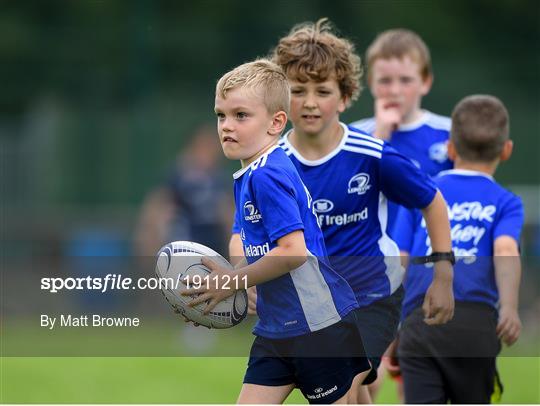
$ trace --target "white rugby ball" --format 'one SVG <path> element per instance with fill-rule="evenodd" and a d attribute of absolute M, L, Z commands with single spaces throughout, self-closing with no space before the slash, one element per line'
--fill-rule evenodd
<path fill-rule="evenodd" d="M 197 295 L 185 296 L 180 294 L 180 290 L 185 288 L 181 281 L 188 277 L 193 285 L 193 276 L 198 275 L 202 278 L 211 272 L 208 268 L 201 264 L 202 257 L 208 257 L 219 265 L 227 268 L 234 269 L 228 261 L 215 251 L 201 244 L 187 241 L 177 241 L 164 245 L 157 254 L 157 262 L 155 270 L 157 278 L 166 278 L 175 282 L 176 290 L 169 284 L 160 284 L 162 292 L 169 304 L 179 313 L 192 321 L 210 328 L 230 328 L 241 322 L 247 314 L 248 300 L 246 291 L 242 289 L 217 304 L 207 315 L 202 313 L 207 303 L 202 303 L 193 307 L 186 305 Z M 231 286 L 235 282 L 231 280 Z"/>

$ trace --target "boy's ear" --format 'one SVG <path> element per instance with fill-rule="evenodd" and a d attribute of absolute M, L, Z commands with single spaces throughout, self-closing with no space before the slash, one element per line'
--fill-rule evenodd
<path fill-rule="evenodd" d="M 274 135 L 278 135 L 279 136 L 283 131 L 287 123 L 287 114 L 283 111 L 279 111 L 272 116 L 272 122 L 270 127 L 267 131 L 268 134 L 274 136 Z"/>
<path fill-rule="evenodd" d="M 500 161 L 505 161 L 509 159 L 511 157 L 513 149 L 513 141 L 511 140 L 506 140 L 500 155 Z"/>
<path fill-rule="evenodd" d="M 457 157 L 457 152 L 454 144 L 452 140 L 450 138 L 447 144 L 447 153 L 448 157 L 451 161 L 455 162 L 455 161 Z"/>
<path fill-rule="evenodd" d="M 349 97 L 345 96 L 342 96 L 340 100 L 340 102 L 338 106 L 338 113 L 340 114 L 344 112 L 349 104 Z"/>
<path fill-rule="evenodd" d="M 432 74 L 431 74 L 424 78 L 422 82 L 422 86 L 421 90 L 422 96 L 426 96 L 429 92 L 431 89 L 433 82 L 434 78 Z"/>

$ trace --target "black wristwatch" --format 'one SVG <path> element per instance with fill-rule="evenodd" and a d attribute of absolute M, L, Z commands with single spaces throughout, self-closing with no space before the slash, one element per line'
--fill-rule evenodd
<path fill-rule="evenodd" d="M 434 263 L 440 261 L 449 261 L 454 266 L 456 261 L 453 251 L 449 252 L 434 252 L 428 256 L 418 257 L 414 257 L 412 261 L 413 264 L 421 264 Z"/>

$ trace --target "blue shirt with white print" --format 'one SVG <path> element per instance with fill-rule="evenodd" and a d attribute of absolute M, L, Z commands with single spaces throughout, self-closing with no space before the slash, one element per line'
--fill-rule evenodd
<path fill-rule="evenodd" d="M 333 268 L 345 278 L 352 288 L 361 307 L 392 294 L 402 284 L 403 274 L 397 246 L 387 233 L 387 208 L 389 199 L 411 208 L 423 208 L 430 204 L 436 192 L 433 182 L 408 159 L 396 151 L 386 143 L 351 127 L 341 124 L 344 134 L 340 144 L 325 157 L 315 161 L 305 159 L 289 142 L 289 133 L 283 136 L 279 143 L 294 164 L 311 194 Z"/>
<path fill-rule="evenodd" d="M 313 210 L 313 202 L 296 169 L 282 149 L 276 146 L 250 165 L 234 174 L 234 189 L 236 210 L 235 227 L 240 234 L 246 259 L 249 264 L 254 263 L 275 247 L 279 239 L 297 230 L 303 230 L 307 251 L 308 260 L 301 266 L 273 280 L 257 285 L 257 308 L 259 319 L 254 329 L 254 334 L 269 338 L 283 338 L 296 336 L 319 330 L 337 322 L 358 305 L 350 286 L 329 265 L 323 237 Z"/>
<path fill-rule="evenodd" d="M 457 260 L 454 270 L 454 296 L 456 301 L 468 301 L 485 303 L 495 307 L 498 301 L 498 292 L 495 280 L 493 257 L 495 240 L 500 236 L 507 235 L 519 242 L 524 217 L 523 208 L 520 198 L 503 188 L 490 176 L 479 172 L 466 170 L 451 170 L 440 173 L 435 180 L 448 205 L 448 210 L 451 227 L 452 244 Z M 397 222 L 396 241 L 401 250 L 409 252 L 413 257 L 428 255 L 432 252 L 424 221 L 418 211 L 400 209 Z M 403 317 L 407 316 L 415 308 L 422 305 L 425 293 L 433 279 L 433 264 L 409 266 L 405 283 L 406 291 L 403 306 Z"/>
<path fill-rule="evenodd" d="M 408 158 L 423 171 L 432 177 L 436 176 L 439 172 L 453 168 L 453 163 L 449 159 L 447 153 L 447 145 L 449 137 L 451 122 L 450 118 L 432 113 L 424 110 L 420 119 L 412 123 L 399 126 L 396 131 L 392 132 L 389 142 L 392 147 Z M 375 131 L 376 121 L 374 117 L 350 123 L 350 125 L 367 133 L 371 134 Z M 389 234 L 392 238 L 395 234 L 394 228 L 399 205 L 390 202 L 388 210 L 389 214 Z"/>

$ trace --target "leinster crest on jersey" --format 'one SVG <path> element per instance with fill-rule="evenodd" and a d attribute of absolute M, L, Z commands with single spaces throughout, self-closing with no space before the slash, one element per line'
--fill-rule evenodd
<path fill-rule="evenodd" d="M 366 173 L 358 173 L 351 178 L 348 183 L 348 194 L 356 194 L 360 195 L 364 194 L 371 188 L 370 181 L 370 176 Z"/>
<path fill-rule="evenodd" d="M 246 201 L 244 205 L 244 218 L 246 221 L 250 221 L 252 223 L 256 223 L 260 221 L 262 217 L 258 210 L 251 201 Z"/>

